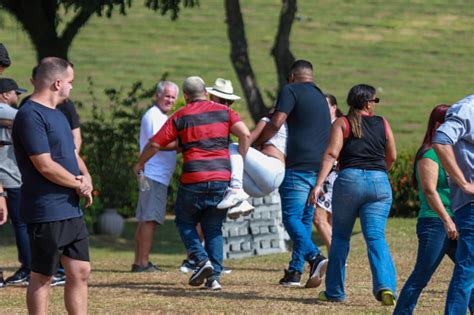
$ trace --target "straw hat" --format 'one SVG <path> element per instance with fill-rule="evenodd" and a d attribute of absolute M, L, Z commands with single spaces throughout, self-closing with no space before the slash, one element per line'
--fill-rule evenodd
<path fill-rule="evenodd" d="M 217 78 L 213 87 L 208 87 L 206 88 L 207 92 L 220 98 L 228 100 L 238 100 L 241 98 L 240 97 L 232 93 L 235 93 L 234 92 L 231 81 L 220 78 Z"/>

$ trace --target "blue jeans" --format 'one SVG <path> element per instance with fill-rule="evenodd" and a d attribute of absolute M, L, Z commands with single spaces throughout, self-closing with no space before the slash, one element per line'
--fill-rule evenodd
<path fill-rule="evenodd" d="M 279 189 L 281 200 L 282 214 L 284 226 L 290 237 L 293 243 L 292 258 L 289 264 L 288 271 L 300 271 L 302 274 L 305 260 L 308 261 L 321 252 L 311 240 L 312 228 L 312 219 L 314 214 L 314 210 L 313 206 L 308 204 L 309 195 L 317 179 L 317 173 L 310 171 L 299 171 L 290 169 L 286 169 L 285 177 Z"/>
<path fill-rule="evenodd" d="M 456 253 L 456 261 L 448 291 L 445 310 L 445 314 L 466 314 L 468 307 L 472 315 L 474 313 L 473 293 L 474 289 L 474 203 L 470 203 L 455 211 L 455 222 L 459 235 Z"/>
<path fill-rule="evenodd" d="M 209 259 L 214 267 L 214 272 L 213 277 L 219 278 L 222 270 L 223 252 L 224 241 L 222 234 L 222 226 L 225 219 L 227 211 L 218 209 L 216 207 L 223 197 L 226 189 L 229 183 L 226 181 L 211 181 L 192 184 L 180 184 L 178 190 L 175 208 L 176 217 L 175 222 L 182 240 L 186 248 L 188 255 L 195 258 L 198 263 Z M 196 225 L 200 223 L 204 234 L 205 242 L 205 249 L 202 245 L 196 230 Z"/>
<path fill-rule="evenodd" d="M 417 222 L 418 252 L 414 269 L 400 293 L 394 312 L 394 314 L 412 314 L 416 305 L 418 299 L 422 291 L 428 283 L 437 268 L 446 254 L 449 256 L 453 262 L 455 262 L 456 240 L 449 240 L 445 231 L 443 222 L 438 218 L 432 218 L 419 218 Z"/>
<path fill-rule="evenodd" d="M 7 204 L 9 214 L 14 230 L 18 255 L 18 259 L 21 265 L 21 268 L 27 269 L 29 272 L 31 269 L 31 252 L 29 239 L 27 231 L 27 227 L 21 218 L 20 212 L 21 192 L 21 188 L 7 188 L 4 190 L 8 193 Z"/>
<path fill-rule="evenodd" d="M 345 300 L 344 285 L 346 260 L 349 253 L 351 234 L 358 214 L 359 215 L 362 231 L 367 245 L 368 255 L 372 276 L 373 294 L 380 301 L 380 290 L 389 290 L 395 294 L 396 290 L 396 272 L 388 246 L 385 239 L 385 228 L 392 201 L 392 192 L 386 172 L 346 168 L 340 171 L 333 188 L 333 231 L 329 257 L 329 262 L 326 274 L 326 296 L 333 300 Z"/>

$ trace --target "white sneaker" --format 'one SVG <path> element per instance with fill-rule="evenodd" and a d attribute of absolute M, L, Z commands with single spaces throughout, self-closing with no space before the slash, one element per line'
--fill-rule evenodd
<path fill-rule="evenodd" d="M 205 288 L 211 290 L 221 290 L 222 288 L 222 287 L 218 280 L 214 279 L 208 279 L 205 284 Z"/>
<path fill-rule="evenodd" d="M 233 207 L 239 203 L 249 198 L 249 195 L 245 193 L 245 191 L 241 188 L 233 188 L 229 187 L 226 191 L 223 200 L 217 205 L 217 209 L 227 209 Z"/>
<path fill-rule="evenodd" d="M 254 207 L 246 200 L 244 200 L 236 206 L 227 211 L 227 217 L 234 220 L 241 216 L 241 215 L 246 216 L 250 214 L 251 214 L 254 209 Z"/>

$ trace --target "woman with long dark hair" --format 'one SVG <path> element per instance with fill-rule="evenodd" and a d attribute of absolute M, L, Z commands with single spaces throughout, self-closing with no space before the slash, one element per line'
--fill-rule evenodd
<path fill-rule="evenodd" d="M 332 241 L 329 254 L 329 262 L 326 274 L 326 290 L 320 293 L 319 300 L 339 302 L 345 300 L 344 284 L 346 259 L 349 253 L 350 241 L 354 224 L 359 214 L 363 234 L 367 244 L 369 261 L 373 280 L 373 295 L 384 305 L 395 305 L 396 274 L 390 251 L 385 239 L 385 228 L 392 202 L 392 192 L 388 178 L 387 172 L 396 157 L 396 150 L 394 136 L 388 123 L 383 117 L 374 115 L 374 107 L 380 100 L 376 95 L 375 87 L 363 84 L 351 87 L 347 99 L 347 103 L 350 108 L 348 115 L 337 119 L 332 126 L 329 143 L 323 157 L 323 161 L 315 187 L 310 196 L 310 201 L 315 203 L 318 195 L 320 195 L 325 178 L 330 172 L 336 159 L 338 159 L 339 173 L 333 187 L 333 228 Z"/>
<path fill-rule="evenodd" d="M 447 179 L 447 175 L 436 153 L 432 147 L 432 141 L 437 129 L 444 121 L 449 105 L 441 104 L 433 109 L 430 116 L 427 129 L 422 144 L 416 154 L 412 179 L 413 187 L 419 191 L 420 209 L 418 216 L 416 231 L 418 238 L 418 253 L 414 269 L 401 291 L 394 314 L 412 314 L 420 295 L 446 254 L 455 263 L 456 241 L 458 236 L 451 209 L 450 191 Z"/>

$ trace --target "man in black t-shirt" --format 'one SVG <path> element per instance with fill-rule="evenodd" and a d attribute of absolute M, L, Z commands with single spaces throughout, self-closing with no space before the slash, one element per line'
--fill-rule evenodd
<path fill-rule="evenodd" d="M 320 285 L 327 267 L 327 260 L 311 240 L 312 224 L 314 209 L 308 202 L 309 195 L 316 181 L 322 156 L 327 145 L 331 123 L 330 114 L 325 97 L 319 88 L 313 83 L 313 69 L 310 62 L 303 60 L 298 60 L 293 64 L 288 78 L 289 84 L 285 85 L 280 92 L 276 104 L 276 110 L 270 121 L 265 127 L 256 143 L 257 145 L 262 144 L 276 133 L 286 121 L 288 128 L 287 161 L 284 180 L 279 189 L 281 200 L 283 223 L 293 243 L 292 258 L 280 284 L 286 286 L 299 286 L 305 261 L 309 262 L 311 272 L 305 287 L 316 287 Z"/>

